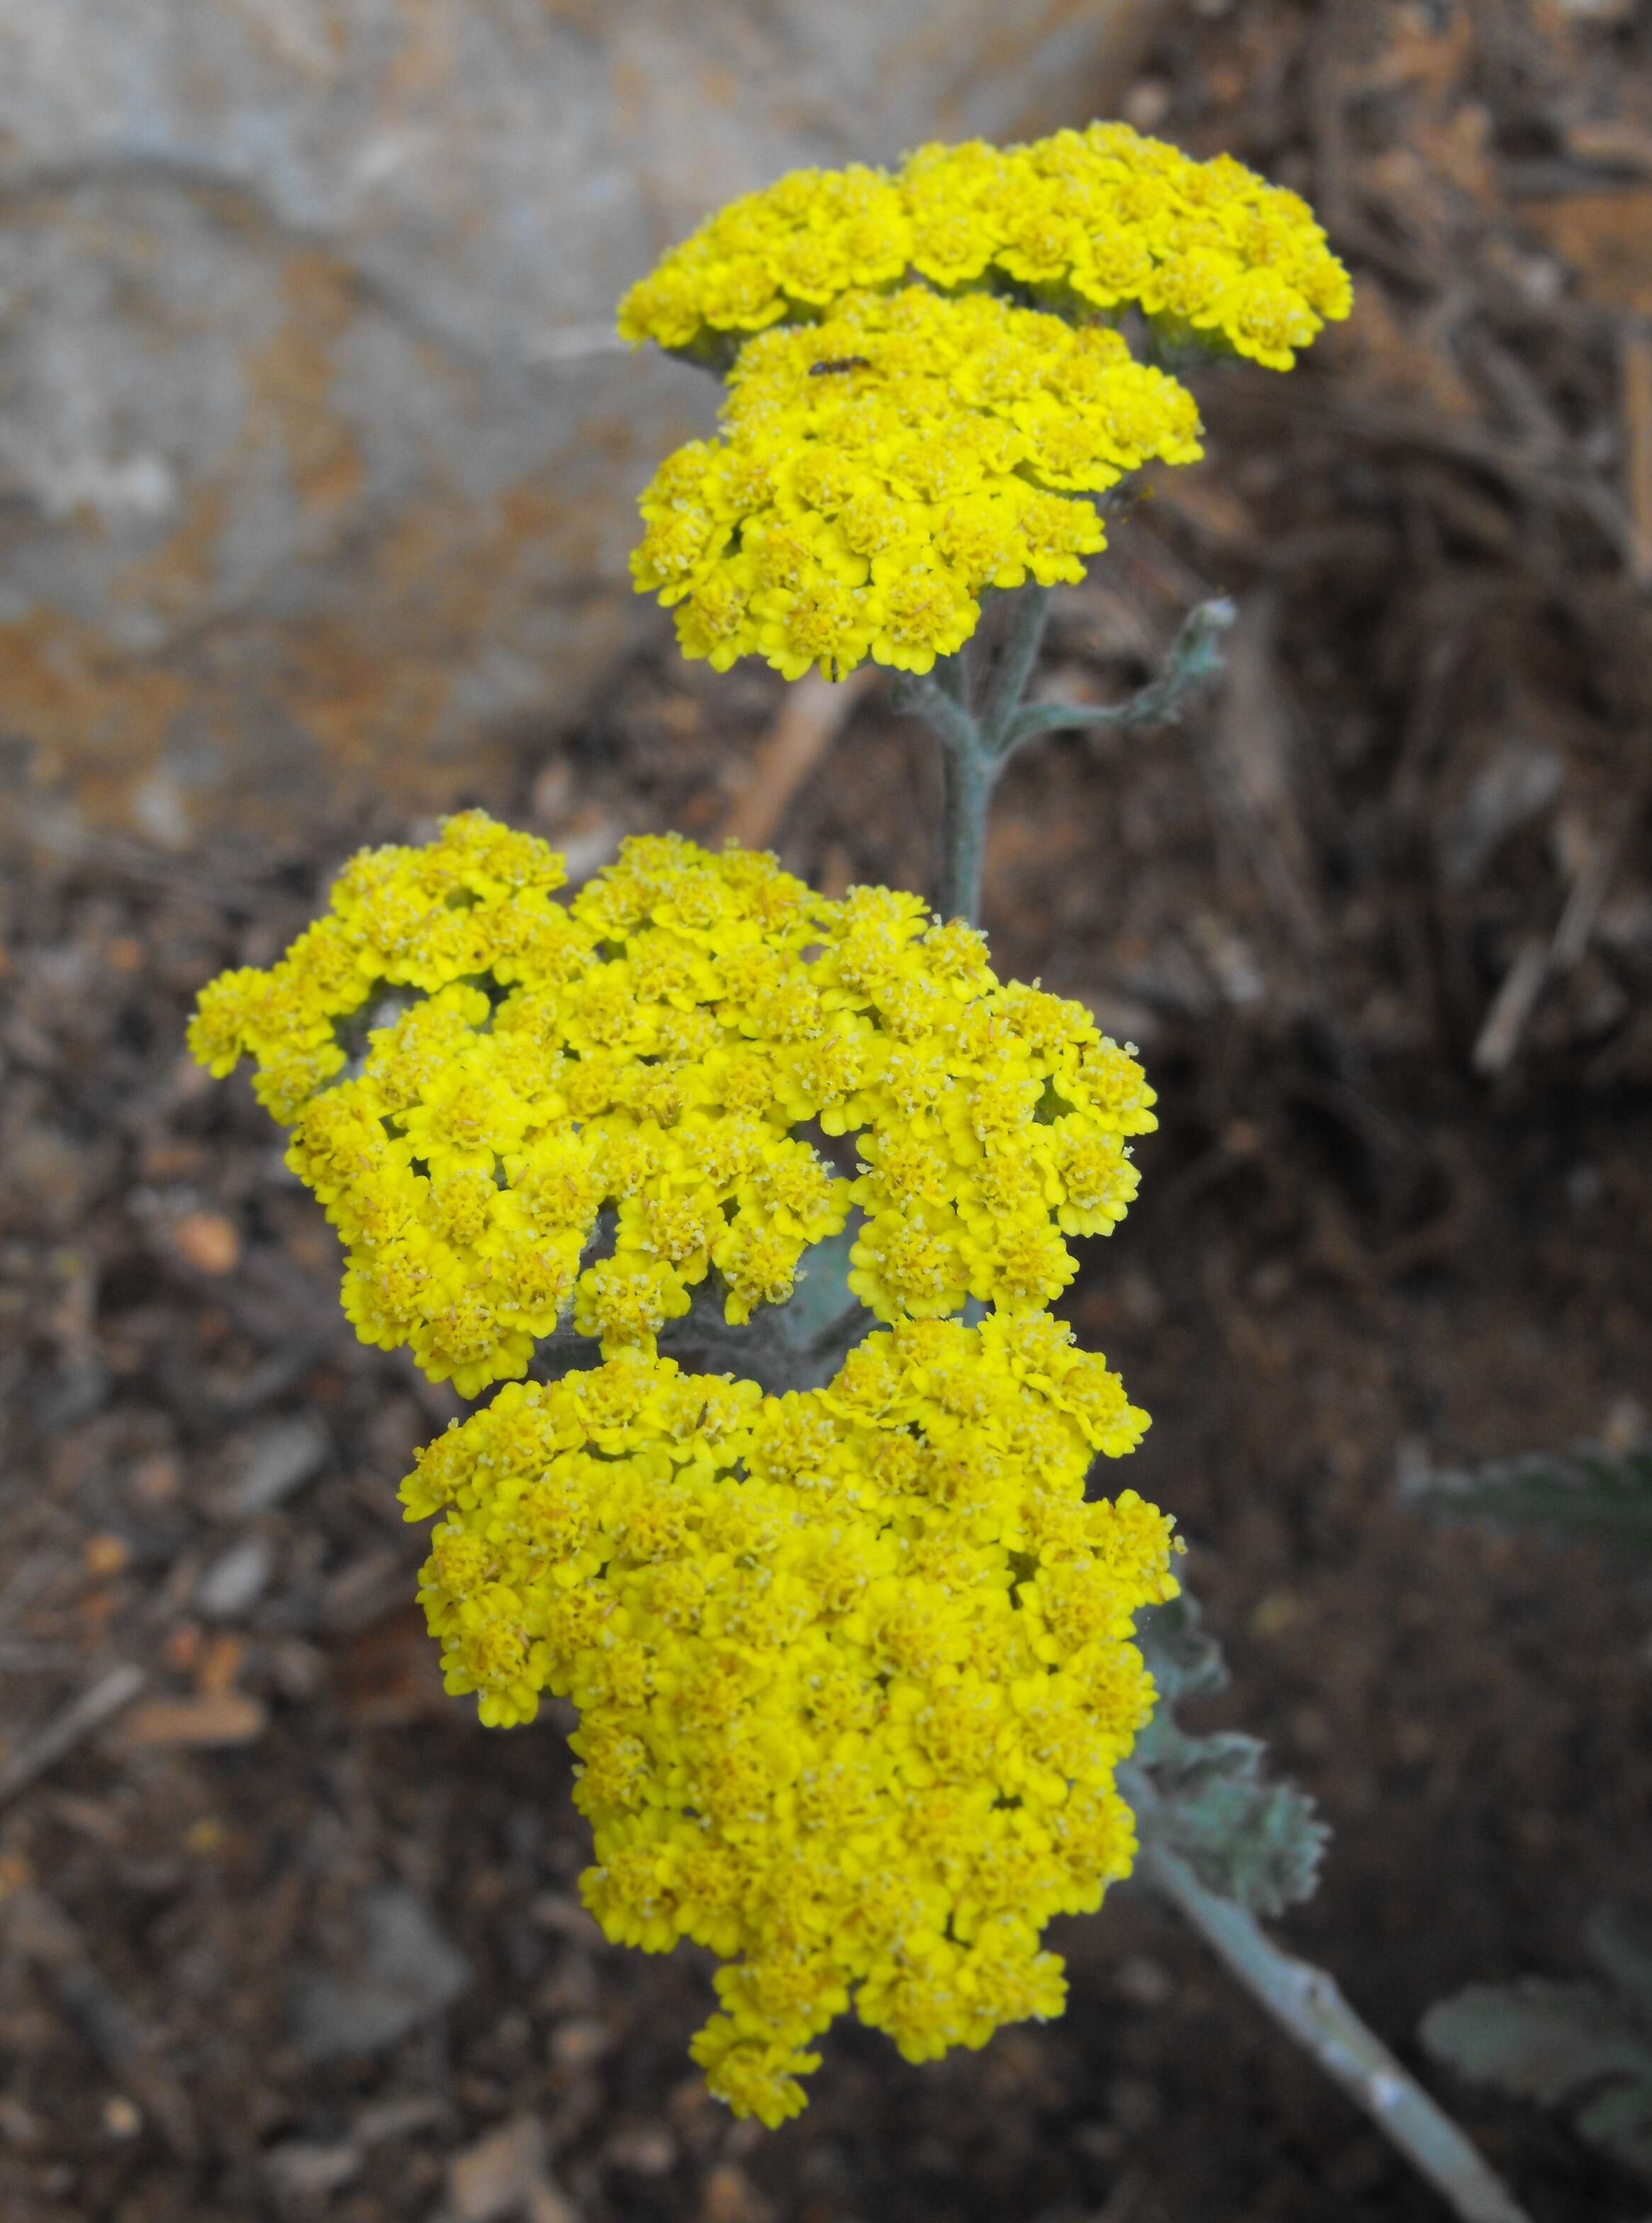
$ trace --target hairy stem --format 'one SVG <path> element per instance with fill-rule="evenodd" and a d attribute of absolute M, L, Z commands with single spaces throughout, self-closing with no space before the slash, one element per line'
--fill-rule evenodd
<path fill-rule="evenodd" d="M 1042 644 L 1048 617 L 1051 589 L 1034 583 L 1014 594 L 1014 610 L 1010 630 L 1002 648 L 989 685 L 980 721 L 981 739 L 985 747 L 996 757 L 1008 753 L 1014 721 Z"/>
<path fill-rule="evenodd" d="M 1121 705 L 1106 706 L 1024 703 L 1022 698 L 1042 644 L 1049 608 L 1050 589 L 1033 584 L 1012 591 L 1012 621 L 977 711 L 973 703 L 972 673 L 965 654 L 938 659 L 930 674 L 900 676 L 893 690 L 896 710 L 926 718 L 942 746 L 944 794 L 936 897 L 941 913 L 977 924 L 988 812 L 998 772 L 1014 750 L 1035 734 L 1084 727 L 1128 727 L 1174 719 L 1196 689 L 1222 667 L 1221 639 L 1235 615 L 1230 601 L 1207 601 L 1190 613 L 1177 636 L 1161 674 Z"/>
<path fill-rule="evenodd" d="M 996 767 L 977 739 L 963 745 L 943 744 L 943 797 L 937 906 L 945 917 L 960 917 L 978 924 L 986 828 Z"/>
<path fill-rule="evenodd" d="M 1441 2193 L 1463 2223 L 1530 2223 L 1530 2220 L 1473 2144 L 1353 2010 L 1330 1974 L 1285 1953 L 1269 1939 L 1248 1910 L 1204 1888 L 1184 1858 L 1145 1833 L 1136 1872 L 1180 1911 L 1264 2008 L 1372 2120 L 1379 2130 Z"/>
<path fill-rule="evenodd" d="M 1003 745 L 1005 754 L 1035 735 L 1079 728 L 1126 729 L 1157 722 L 1173 722 L 1197 689 L 1222 668 L 1222 639 L 1236 616 L 1233 604 L 1223 597 L 1197 606 L 1183 622 L 1159 674 L 1123 702 L 1113 705 L 1021 704 L 1010 716 Z"/>
<path fill-rule="evenodd" d="M 962 916 L 972 924 L 978 923 L 982 867 L 988 810 L 996 766 L 983 742 L 981 727 L 970 704 L 970 672 L 962 656 L 939 660 L 931 675 L 902 675 L 893 690 L 896 710 L 925 717 L 939 742 L 942 758 L 943 799 L 936 894 L 937 908 L 947 917 Z"/>
<path fill-rule="evenodd" d="M 925 717 L 945 748 L 979 749 L 978 728 L 973 713 L 964 699 L 964 685 L 957 667 L 959 658 L 939 659 L 930 675 L 901 674 L 894 683 L 891 695 L 897 712 Z"/>

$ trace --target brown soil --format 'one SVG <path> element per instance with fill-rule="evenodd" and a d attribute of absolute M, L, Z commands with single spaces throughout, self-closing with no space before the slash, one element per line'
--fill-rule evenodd
<path fill-rule="evenodd" d="M 1089 1263 L 1072 1310 L 1156 1420 L 1127 1478 L 1181 1518 L 1190 1576 L 1234 1672 L 1207 1718 L 1259 1731 L 1335 1827 L 1320 1895 L 1280 1926 L 1449 2102 L 1541 2223 L 1643 2214 L 1652 2197 L 1591 2158 L 1558 2124 L 1446 2082 L 1413 2044 L 1425 2005 L 1467 1981 L 1574 1968 L 1580 1921 L 1600 1901 L 1652 1905 L 1652 1625 L 1646 1593 L 1591 1552 L 1433 1527 L 1397 1501 L 1396 1465 L 1636 1434 L 1652 1401 L 1652 369 L 1644 360 L 1652 184 L 1652 24 L 1638 8 L 1215 5 L 1134 89 L 1131 113 L 1203 152 L 1223 146 L 1312 194 L 1357 272 L 1360 317 L 1287 381 L 1246 368 L 1203 381 L 1214 463 L 1157 488 L 1058 618 L 1048 684 L 1115 696 L 1142 678 L 1193 599 L 1226 590 L 1242 606 L 1228 690 L 1173 732 L 1046 745 L 1008 779 L 989 872 L 988 917 L 1001 970 L 1082 996 L 1143 1050 L 1162 1100 L 1138 1210 Z M 1067 2017 L 923 2069 L 856 2028 L 832 2035 L 807 2114 L 775 2136 L 734 2125 L 705 2098 L 683 2050 L 707 2002 L 707 1964 L 607 1950 L 572 1896 L 583 1852 L 559 1725 L 486 1734 L 439 1692 L 411 1594 L 421 1545 L 394 1517 L 393 1483 L 453 1402 L 351 1338 L 336 1309 L 330 1244 L 242 1082 L 216 1087 L 181 1060 L 193 990 L 223 963 L 267 960 L 355 843 L 409 832 L 389 819 L 342 829 L 325 854 L 160 857 L 106 840 L 69 859 L 18 854 L 6 900 L 0 1221 L 8 1549 L 0 1575 L 0 1668 L 14 1752 L 118 1660 L 147 1673 L 136 1703 L 46 1769 L 0 1816 L 0 2211 L 17 2223 L 524 2216 L 748 2223 L 1304 2223 L 1441 2218 L 1445 2208 L 1165 1912 L 1127 1891 L 1063 1934 L 1074 1991 Z M 468 795 L 597 855 L 619 831 L 669 825 L 713 835 L 741 792 L 782 691 L 765 674 L 711 679 L 676 664 L 661 639 L 582 732 L 524 734 L 514 786 Z M 925 880 L 928 744 L 874 689 L 773 832 L 786 860 L 822 883 Z M 393 1886 L 464 1959 L 457 1996 L 388 2047 L 313 2057 L 317 1976 L 358 1987 L 365 1904 Z M 300 1478 L 262 1512 L 236 1492 L 286 1460 Z"/>

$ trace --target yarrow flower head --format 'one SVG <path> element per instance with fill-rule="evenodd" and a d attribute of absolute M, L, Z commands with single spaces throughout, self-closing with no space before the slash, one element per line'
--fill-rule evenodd
<path fill-rule="evenodd" d="M 691 2047 L 715 2094 L 772 2126 L 801 2107 L 815 2037 L 848 2007 L 917 2062 L 1064 2006 L 1062 1964 L 1040 1941 L 1051 1915 L 1092 1910 L 1133 1861 L 1134 1823 L 1112 1776 L 1153 1708 L 1153 1688 L 1130 1636 L 1136 1609 L 1175 1596 L 1169 1521 L 1134 1494 L 1086 1503 L 1083 1481 L 1092 1456 L 1129 1450 L 1145 1425 L 1102 1359 L 1075 1350 L 1066 1326 L 1039 1313 L 991 1317 L 978 1328 L 914 1320 L 869 1337 L 824 1389 L 775 1396 L 633 1350 L 553 1385 L 513 1386 L 425 1450 L 401 1491 L 409 1520 L 440 1515 L 420 1592 L 452 1693 L 476 1692 L 484 1722 L 529 1720 L 547 1690 L 579 1708 L 577 1803 L 594 1827 L 594 1862 L 581 1879 L 584 1898 L 611 1939 L 662 1952 L 686 1936 L 719 1955 L 717 2012 Z"/>
<path fill-rule="evenodd" d="M 1172 1596 L 1171 1522 L 1134 1493 L 1086 1502 L 1090 1464 L 1134 1450 L 1148 1423 L 1106 1363 L 1048 1311 L 1075 1269 L 1064 1237 L 1110 1230 L 1135 1191 L 1128 1139 L 1154 1124 L 1141 1068 L 1074 1003 L 994 977 L 979 934 L 886 888 L 819 898 L 768 856 L 640 838 L 568 903 L 558 856 L 474 811 L 448 820 L 431 845 L 363 852 L 343 872 L 324 916 L 271 969 L 229 972 L 203 991 L 190 1045 L 216 1074 L 252 1055 L 260 1098 L 293 1131 L 288 1162 L 321 1200 L 347 1246 L 344 1307 L 365 1340 L 401 1345 L 467 1395 L 525 1370 L 535 1344 L 562 1322 L 601 1346 L 556 1382 L 513 1382 L 424 1450 L 401 1491 L 409 1520 L 438 1516 L 420 1591 L 449 1687 L 496 1727 L 531 1721 L 547 1691 L 578 1708 L 576 1800 L 595 1832 L 584 1897 L 611 1939 L 663 1951 L 686 1936 L 717 1954 L 719 2007 L 692 2045 L 713 2093 L 770 2125 L 798 2109 L 818 2034 L 849 2007 L 917 2062 L 1063 2006 L 1062 1965 L 1040 1943 L 1051 1915 L 1092 1909 L 1133 1861 L 1133 1821 L 1113 1779 L 1154 1697 L 1131 1630 L 1137 1609 Z M 755 1381 L 682 1371 L 657 1339 L 707 1289 L 733 1325 L 787 1298 L 811 1250 L 855 1213 L 847 1288 L 867 1309 L 864 1332 L 825 1387 L 766 1395 Z"/>
<path fill-rule="evenodd" d="M 1100 1035 L 1084 1005 L 994 976 L 977 932 L 933 920 L 918 897 L 871 886 L 821 898 L 765 855 L 731 849 L 714 856 L 675 836 L 636 838 L 569 903 L 555 900 L 564 866 L 545 843 L 472 812 L 449 819 L 433 844 L 362 852 L 335 885 L 330 910 L 271 969 L 229 972 L 204 990 L 189 1038 L 195 1056 L 221 1075 L 251 1054 L 261 1100 L 292 1133 L 286 1162 L 316 1193 L 346 1246 L 343 1307 L 364 1341 L 410 1348 L 423 1370 L 468 1395 L 526 1370 L 536 1344 L 562 1324 L 614 1354 L 648 1353 L 702 1291 L 732 1325 L 788 1297 L 813 1247 L 856 1222 L 848 1286 L 880 1322 L 946 1317 L 974 1300 L 1009 1315 L 1046 1308 L 1077 1270 L 1066 1237 L 1111 1231 L 1136 1192 L 1129 1139 L 1153 1128 L 1153 1096 L 1132 1054 Z"/>
<path fill-rule="evenodd" d="M 981 293 L 951 300 L 916 286 L 893 294 L 849 293 L 817 324 L 776 328 L 751 339 L 734 364 L 720 438 L 682 447 L 666 463 L 641 498 L 648 530 L 631 562 L 637 584 L 674 606 L 683 652 L 722 668 L 753 652 L 792 678 L 814 665 L 829 677 L 867 659 L 920 673 L 961 646 L 978 622 L 982 589 L 1082 578 L 1084 557 L 1105 545 L 1101 520 L 1085 494 L 1110 487 L 1151 457 L 1185 463 L 1201 453 L 1193 399 L 1173 378 L 1132 362 L 1123 338 L 1105 325 L 1079 328 Z"/>
<path fill-rule="evenodd" d="M 914 672 L 955 652 L 975 628 L 983 589 L 1077 579 L 1105 540 L 1091 500 L 1150 458 L 1184 463 L 1199 456 L 1197 411 L 1177 381 L 1134 364 L 1110 320 L 1135 309 L 1164 341 L 1237 354 L 1279 369 L 1351 305 L 1348 278 L 1305 203 L 1224 155 L 1203 163 L 1121 124 L 1098 123 L 1021 147 L 926 145 L 892 175 L 867 168 L 796 172 L 715 213 L 625 295 L 619 333 L 732 368 L 723 435 L 670 457 L 643 497 L 647 534 L 632 564 L 637 588 L 674 607 L 682 652 L 720 668 L 753 652 L 790 677 L 814 665 L 833 677 L 869 658 Z"/>

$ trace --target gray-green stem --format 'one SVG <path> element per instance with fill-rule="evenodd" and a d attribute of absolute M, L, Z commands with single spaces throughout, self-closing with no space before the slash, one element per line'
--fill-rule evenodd
<path fill-rule="evenodd" d="M 996 768 L 984 751 L 974 744 L 943 741 L 940 853 L 937 905 L 944 917 L 963 916 L 974 924 L 979 918 L 986 828 Z"/>
<path fill-rule="evenodd" d="M 980 742 L 994 758 L 1002 760 L 1012 746 L 1013 724 L 1041 647 L 1048 619 L 1051 589 L 1033 583 L 1015 593 L 1011 623 L 988 686 L 980 727 Z"/>
<path fill-rule="evenodd" d="M 935 734 L 942 753 L 943 799 L 936 898 L 941 914 L 978 923 L 986 828 L 992 793 L 1002 768 L 1016 748 L 1039 734 L 1085 727 L 1125 728 L 1175 720 L 1194 691 L 1222 667 L 1221 640 L 1235 615 L 1231 603 L 1222 599 L 1199 605 L 1184 622 L 1159 676 L 1123 702 L 1109 706 L 1027 702 L 1022 699 L 1039 654 L 1047 619 L 1050 589 L 1033 585 L 1014 591 L 1010 626 L 977 709 L 967 651 L 939 661 L 928 675 L 903 675 L 895 684 L 895 706 L 902 712 L 924 717 Z"/>
<path fill-rule="evenodd" d="M 1530 2223 L 1530 2219 L 1463 2133 L 1354 2011 L 1329 1973 L 1285 1953 L 1271 1941 L 1249 1910 L 1205 1888 L 1180 1855 L 1153 1840 L 1152 1817 L 1155 1794 L 1140 1769 L 1121 1768 L 1118 1785 L 1137 1812 L 1142 1842 L 1134 1873 L 1176 1907 L 1262 2006 L 1371 2119 L 1383 2135 L 1437 2188 L 1462 2223 Z"/>

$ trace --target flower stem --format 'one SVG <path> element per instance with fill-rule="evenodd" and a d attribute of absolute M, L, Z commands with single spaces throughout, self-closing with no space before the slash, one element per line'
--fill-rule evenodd
<path fill-rule="evenodd" d="M 1012 706 L 1003 744 L 1005 754 L 1035 735 L 1085 727 L 1123 730 L 1157 722 L 1174 723 L 1193 693 L 1223 667 L 1222 637 L 1235 621 L 1235 608 L 1224 597 L 1198 604 L 1184 620 L 1159 675 L 1121 703 L 1109 705 L 1041 703 Z"/>
<path fill-rule="evenodd" d="M 936 904 L 942 915 L 978 923 L 982 870 L 988 811 L 997 765 L 983 742 L 981 726 L 970 703 L 970 672 L 964 657 L 939 660 L 929 675 L 901 675 L 892 695 L 897 711 L 925 717 L 939 743 L 942 759 L 943 795 Z"/>
<path fill-rule="evenodd" d="M 1177 1908 L 1271 2015 L 1374 2122 L 1382 2133 L 1435 2186 L 1463 2223 L 1530 2223 L 1530 2220 L 1473 2144 L 1353 2010 L 1330 1974 L 1285 1953 L 1269 1939 L 1248 1910 L 1204 1888 L 1183 1857 L 1145 1835 L 1136 1871 Z"/>
<path fill-rule="evenodd" d="M 978 923 L 984 846 L 989 802 L 997 768 L 977 737 L 962 744 L 942 742 L 943 797 L 937 903 L 943 917 L 963 917 L 973 925 Z"/>
<path fill-rule="evenodd" d="M 936 904 L 944 916 L 978 923 L 987 817 L 993 790 L 1004 762 L 1023 741 L 1040 734 L 1089 726 L 1124 727 L 1174 720 L 1193 691 L 1222 666 L 1221 639 L 1234 620 L 1233 606 L 1223 599 L 1201 604 L 1184 622 L 1160 674 L 1122 704 L 1106 706 L 1024 703 L 1022 698 L 1040 649 L 1048 615 L 1050 589 L 1035 584 L 1012 591 L 1014 614 L 978 712 L 973 705 L 970 670 L 965 653 L 937 660 L 932 673 L 901 676 L 893 691 L 896 710 L 926 717 L 942 746 L 943 793 Z"/>
<path fill-rule="evenodd" d="M 981 738 L 987 749 L 998 758 L 1008 753 L 1013 724 L 1040 648 L 1048 619 L 1051 589 L 1033 583 L 1013 594 L 1014 614 L 1009 632 L 1003 644 L 988 689 L 981 721 Z"/>

